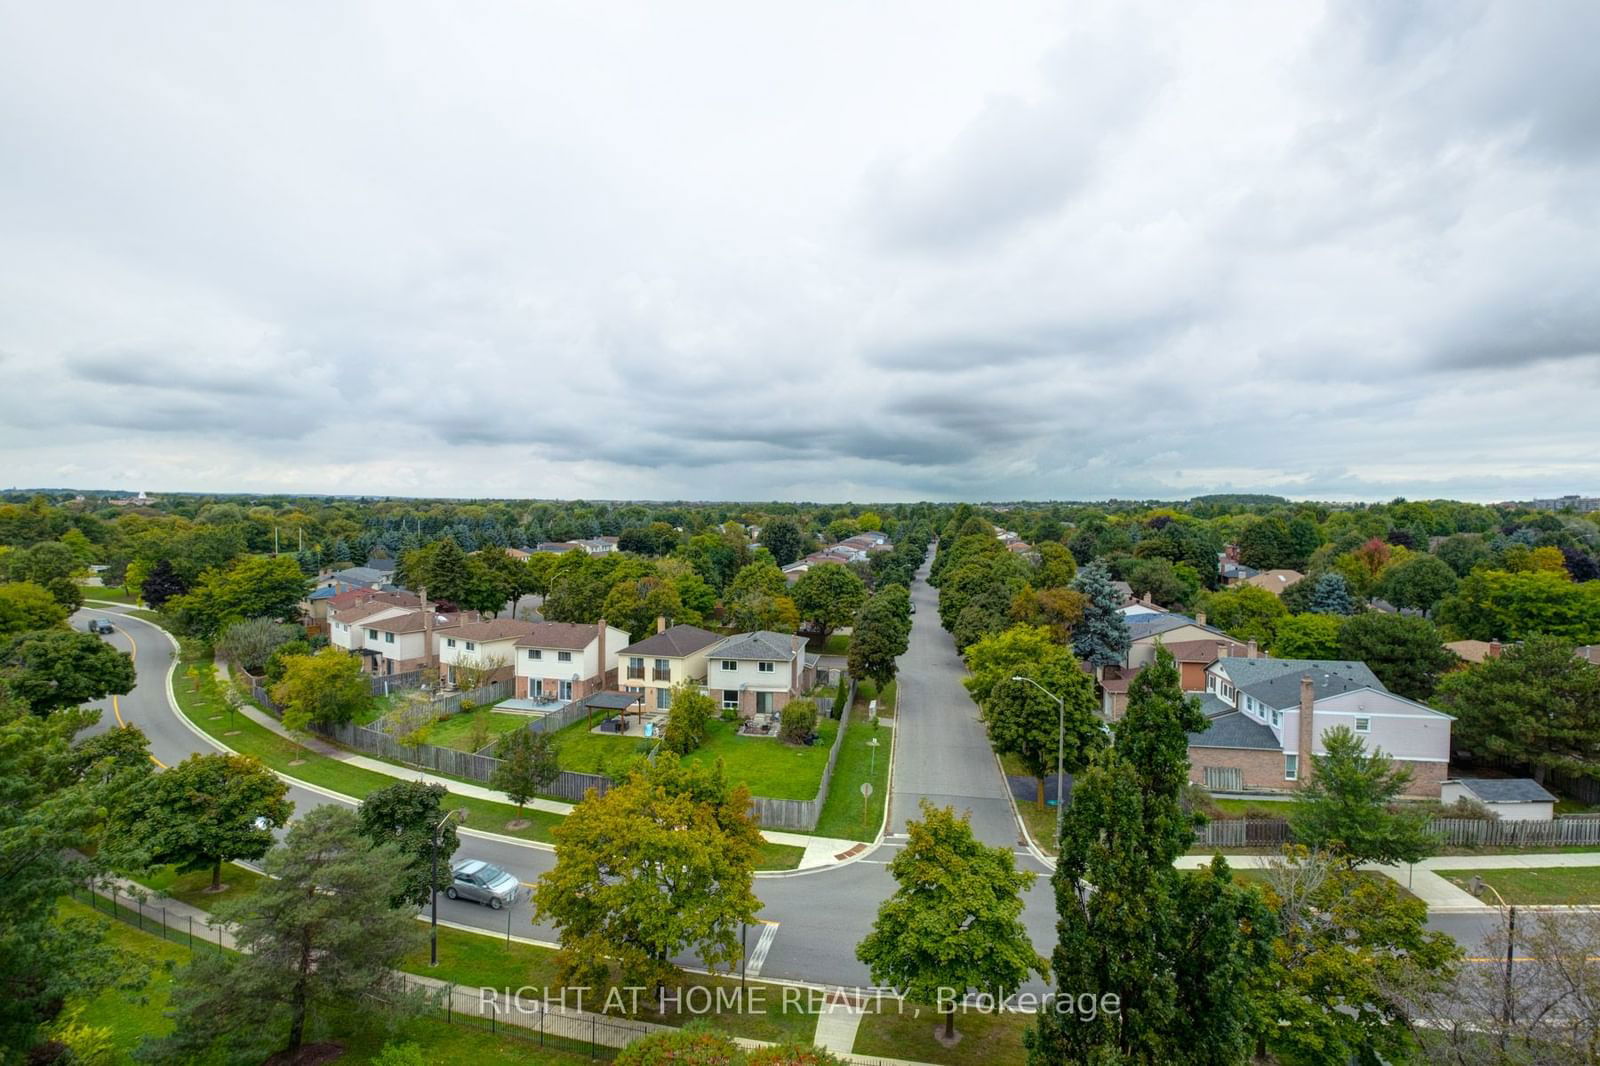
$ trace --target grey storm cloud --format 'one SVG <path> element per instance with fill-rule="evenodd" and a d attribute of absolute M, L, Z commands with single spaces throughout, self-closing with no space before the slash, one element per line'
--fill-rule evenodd
<path fill-rule="evenodd" d="M 0 397 L 0 464 L 12 484 L 121 484 L 129 488 L 666 498 L 1082 498 L 1248 491 L 1368 499 L 1441 493 L 1486 499 L 1600 489 L 1600 300 L 1600 114 L 1599 7 L 1583 0 L 1204 6 L 1104 3 L 767 9 L 721 2 L 591 8 L 491 0 L 466 16 L 415 3 L 327 9 L 314 29 L 293 6 L 112 8 L 70 2 L 11 6 L 0 42 Z"/>

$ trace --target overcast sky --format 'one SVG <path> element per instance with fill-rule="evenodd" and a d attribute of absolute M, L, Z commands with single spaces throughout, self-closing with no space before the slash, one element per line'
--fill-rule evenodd
<path fill-rule="evenodd" d="M 1440 495 L 1492 500 L 1600 487 L 1600 2 L 1096 4 L 856 3 L 93 3 L 0 1 L 0 485 L 616 498 L 1043 499 L 1265 491 L 1330 499 Z"/>

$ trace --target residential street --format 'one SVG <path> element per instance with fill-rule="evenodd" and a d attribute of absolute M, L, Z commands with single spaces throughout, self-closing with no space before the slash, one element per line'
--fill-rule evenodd
<path fill-rule="evenodd" d="M 988 843 L 1012 847 L 1020 867 L 1041 875 L 1026 900 L 1024 918 L 1037 949 L 1046 956 L 1053 941 L 1055 916 L 1048 870 L 1018 845 L 1018 832 L 999 771 L 970 701 L 960 683 L 962 669 L 950 638 L 938 625 L 935 591 L 925 583 L 926 566 L 911 592 L 917 605 L 910 647 L 902 662 L 890 829 L 899 834 L 921 799 L 972 811 L 975 831 Z M 894 835 L 847 864 L 815 871 L 758 876 L 757 892 L 765 905 L 761 918 L 778 926 L 752 927 L 748 936 L 753 960 L 764 936 L 766 950 L 751 975 L 842 985 L 868 985 L 868 971 L 855 959 L 854 948 L 870 929 L 878 905 L 894 888 L 886 868 L 902 844 Z M 146 731 L 154 756 L 168 766 L 194 752 L 216 750 L 214 744 L 190 728 L 168 705 L 164 685 L 173 650 L 161 630 L 114 607 L 90 606 L 72 620 L 80 626 L 90 617 L 112 617 L 119 629 L 107 640 L 135 654 L 139 685 L 115 702 L 103 700 L 101 730 L 121 717 Z M 530 883 L 555 862 L 551 849 L 483 835 L 472 826 L 463 829 L 459 854 L 493 861 Z M 554 941 L 554 929 L 533 924 L 526 899 L 500 913 L 471 903 L 439 899 L 441 921 Z M 1497 921 L 1492 914 L 1434 914 L 1429 924 L 1457 936 L 1470 955 L 1481 954 L 1483 939 Z M 290 796 L 299 811 L 341 799 L 317 790 L 291 786 Z"/>

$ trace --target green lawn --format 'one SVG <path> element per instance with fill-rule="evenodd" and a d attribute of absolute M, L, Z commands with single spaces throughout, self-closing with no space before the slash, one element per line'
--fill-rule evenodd
<path fill-rule="evenodd" d="M 797 868 L 804 855 L 805 848 L 796 846 L 779 844 L 764 840 L 756 861 L 756 869 L 762 871 L 770 871 L 791 870 Z"/>
<path fill-rule="evenodd" d="M 80 585 L 80 589 L 85 600 L 97 600 L 108 601 L 132 606 L 138 603 L 138 599 L 121 587 L 113 587 Z"/>
<path fill-rule="evenodd" d="M 1468 889 L 1473 877 L 1480 877 L 1510 904 L 1543 905 L 1587 905 L 1600 903 L 1600 866 L 1580 867 L 1526 868 L 1467 870 L 1438 870 L 1434 871 L 1463 889 Z M 1494 894 L 1486 890 L 1481 898 L 1488 903 L 1495 903 Z"/>
<path fill-rule="evenodd" d="M 895 704 L 898 684 L 893 680 L 879 692 L 875 683 L 869 678 L 858 683 L 854 715 L 863 718 L 868 717 L 871 701 L 876 699 L 878 704 L 877 712 L 880 717 L 893 717 L 895 713 Z"/>
<path fill-rule="evenodd" d="M 504 734 L 524 727 L 532 720 L 526 716 L 493 711 L 486 708 L 467 713 L 453 715 L 438 722 L 430 731 L 429 744 L 469 752 L 477 751 L 480 746 L 474 739 L 474 729 L 481 723 L 487 734 L 487 740 L 483 743 L 491 743 Z"/>
<path fill-rule="evenodd" d="M 943 1021 L 936 1008 L 905 1003 L 898 1006 L 886 998 L 878 1012 L 864 1015 L 852 1050 L 855 1055 L 887 1057 L 955 1066 L 986 1066 L 996 1063 L 1020 1063 L 1027 1059 L 1022 1034 L 1034 1024 L 1034 1015 L 1011 1013 L 995 1014 L 966 1011 L 957 1015 L 956 1030 L 962 1039 L 952 1048 L 945 1048 L 935 1036 L 935 1030 L 942 1030 Z"/>
<path fill-rule="evenodd" d="M 1018 800 L 1016 804 L 1017 810 L 1035 845 L 1048 855 L 1057 854 L 1056 839 L 1056 812 L 1053 806 L 1040 807 L 1034 801 Z"/>
<path fill-rule="evenodd" d="M 200 729 L 237 752 L 255 756 L 273 770 L 357 799 L 372 791 L 392 785 L 399 778 L 357 767 L 312 751 L 267 729 L 244 715 L 234 715 L 232 727 L 214 670 L 203 670 L 199 691 L 182 672 L 174 678 L 173 690 L 181 711 Z M 471 827 L 548 843 L 552 838 L 549 832 L 562 816 L 535 810 L 522 811 L 520 818 L 530 824 L 513 830 L 506 824 L 519 817 L 517 809 L 511 805 L 452 794 L 445 800 L 449 806 L 467 808 Z"/>
<path fill-rule="evenodd" d="M 714 718 L 709 724 L 705 740 L 699 748 L 686 757 L 685 761 L 709 763 L 722 759 L 729 782 L 746 784 L 753 795 L 779 799 L 809 800 L 816 796 L 832 742 L 837 733 L 838 722 L 824 718 L 817 723 L 818 737 L 811 746 L 792 746 L 774 737 L 749 737 L 737 735 L 732 724 Z"/>
<path fill-rule="evenodd" d="M 1248 799 L 1213 798 L 1211 802 L 1220 813 L 1242 817 L 1281 818 L 1289 815 L 1293 807 L 1292 802 Z"/>
<path fill-rule="evenodd" d="M 221 902 L 234 899 L 251 891 L 264 878 L 252 869 L 226 862 L 222 868 L 223 892 L 210 893 L 211 875 L 209 870 L 179 873 L 174 865 L 132 875 L 132 879 L 156 893 L 208 910 Z"/>
<path fill-rule="evenodd" d="M 343 1066 L 361 1066 L 372 1061 L 386 1041 L 417 1043 L 428 1066 L 457 1066 L 464 1061 L 479 1066 L 577 1066 L 589 1057 L 543 1048 L 526 1038 L 496 1036 L 472 1024 L 450 1024 L 437 1017 L 421 1017 L 402 1023 L 392 1035 L 360 1011 L 325 1021 L 315 1039 L 335 1039 L 347 1049 L 336 1061 Z M 161 1036 L 171 1030 L 167 1012 L 174 968 L 181 967 L 191 957 L 188 949 L 101 915 L 108 942 L 126 959 L 142 966 L 148 975 L 141 989 L 111 988 L 88 1000 L 70 1003 L 68 1008 L 79 1008 L 81 1024 L 109 1030 L 112 1054 L 107 1062 L 121 1066 L 132 1062 L 131 1053 L 146 1036 Z M 59 908 L 62 916 L 95 917 L 85 904 L 63 899 Z"/>
<path fill-rule="evenodd" d="M 891 729 L 880 727 L 875 730 L 868 720 L 857 720 L 853 719 L 847 728 L 823 809 L 813 832 L 819 835 L 864 841 L 874 840 L 881 823 L 888 790 L 888 778 L 893 736 Z M 869 780 L 869 771 L 874 793 L 864 806 L 860 791 L 861 784 Z M 879 740 L 875 755 L 869 741 Z"/>
<path fill-rule="evenodd" d="M 824 643 L 822 653 L 826 654 L 843 656 L 848 654 L 851 641 L 851 634 L 831 633 Z"/>
<path fill-rule="evenodd" d="M 554 735 L 561 769 L 584 773 L 598 773 L 619 781 L 623 779 L 632 763 L 647 753 L 656 742 L 653 738 L 632 737 L 590 732 L 604 714 L 598 714 L 564 727 Z"/>
<path fill-rule="evenodd" d="M 441 927 L 439 931 L 439 965 L 430 968 L 426 943 L 402 963 L 401 969 L 469 987 L 523 987 L 560 988 L 554 950 Z M 764 1013 L 727 1011 L 703 1015 L 715 1027 L 735 1035 L 768 1041 L 797 1040 L 809 1043 L 815 1034 L 816 1019 L 807 996 L 786 1004 L 778 987 L 750 980 L 750 986 L 758 990 L 752 997 L 752 1007 L 759 1003 Z M 684 975 L 674 984 L 679 990 L 701 985 L 713 989 L 711 1004 L 716 1005 L 716 987 L 738 989 L 738 978 Z M 696 1017 L 669 1012 L 664 1016 L 646 1008 L 636 1016 L 642 1020 L 680 1025 Z M 748 946 L 753 949 L 761 928 L 749 927 Z M 701 1004 L 680 995 L 678 1005 Z M 721 1004 L 727 1006 L 729 997 L 724 993 Z M 594 994 L 592 988 L 586 998 L 592 1003 Z"/>

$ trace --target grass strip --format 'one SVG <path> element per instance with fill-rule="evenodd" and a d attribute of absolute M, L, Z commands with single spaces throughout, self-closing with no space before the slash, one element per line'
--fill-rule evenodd
<path fill-rule="evenodd" d="M 892 730 L 880 726 L 875 728 L 870 720 L 855 720 L 853 715 L 842 743 L 823 809 L 813 832 L 818 835 L 861 841 L 874 840 L 882 820 L 888 790 L 887 786 L 892 747 Z M 863 802 L 860 785 L 869 781 L 873 784 L 872 796 Z M 875 739 L 878 743 L 875 750 L 870 743 Z"/>

